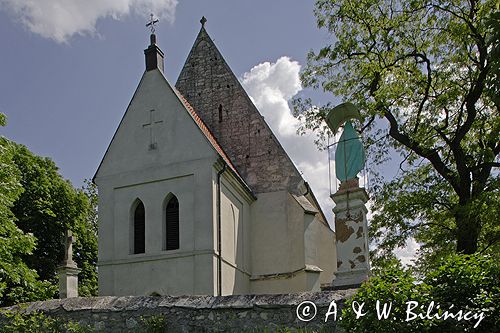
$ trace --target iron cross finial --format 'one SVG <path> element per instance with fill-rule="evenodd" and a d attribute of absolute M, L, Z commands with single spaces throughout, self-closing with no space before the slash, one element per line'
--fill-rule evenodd
<path fill-rule="evenodd" d="M 200 22 L 202 25 L 203 28 L 204 26 L 207 21 L 207 20 L 203 15 L 200 21 Z"/>
<path fill-rule="evenodd" d="M 159 19 L 154 19 L 154 14 L 150 14 L 150 19 L 149 23 L 146 24 L 146 27 L 150 27 L 151 33 L 154 34 L 155 32 L 155 24 L 159 22 Z"/>

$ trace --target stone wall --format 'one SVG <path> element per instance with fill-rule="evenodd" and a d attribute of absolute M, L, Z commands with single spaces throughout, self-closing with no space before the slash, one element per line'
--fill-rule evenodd
<path fill-rule="evenodd" d="M 177 297 L 165 296 L 143 296 L 74 298 L 31 303 L 2 309 L 27 313 L 40 311 L 49 316 L 63 320 L 77 322 L 82 325 L 88 325 L 99 331 L 106 332 L 138 332 L 144 319 L 153 316 L 165 320 L 165 332 L 260 332 L 267 328 L 269 332 L 275 332 L 277 328 L 288 328 L 292 329 L 305 328 L 313 330 L 322 329 L 329 332 L 341 332 L 332 317 L 325 323 L 325 316 L 332 301 L 341 307 L 345 299 L 353 294 L 355 289 L 339 291 L 330 291 L 280 295 L 249 295 L 214 297 L 210 296 L 181 296 Z M 297 317 L 297 306 L 305 301 L 311 301 L 317 306 L 317 313 L 316 317 L 308 322 L 300 321 Z"/>

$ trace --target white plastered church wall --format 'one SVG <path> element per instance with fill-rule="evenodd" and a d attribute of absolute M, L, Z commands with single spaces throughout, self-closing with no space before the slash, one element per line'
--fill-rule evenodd
<path fill-rule="evenodd" d="M 181 96 L 174 91 L 153 60 L 162 61 L 162 53 L 156 46 L 152 35 L 152 44 L 146 51 L 146 65 L 147 69 L 97 172 L 95 182 L 99 187 L 99 291 L 100 295 L 189 294 L 218 294 L 220 285 L 223 295 L 255 293 L 284 293 L 317 290 L 324 281 L 331 281 L 336 261 L 333 232 L 322 222 L 312 196 L 299 200 L 287 190 L 259 193 L 257 199 L 231 165 L 221 174 L 219 187 L 219 174 L 226 164 L 231 163 L 207 130 L 187 104 L 180 101 Z M 165 251 L 165 202 L 173 193 L 179 201 L 180 249 Z M 144 204 L 146 220 L 145 253 L 133 254 L 133 208 L 138 199 Z M 222 264 L 219 266 L 218 235 L 219 207 L 221 224 Z M 219 267 L 221 268 L 221 286 L 218 278 Z"/>
<path fill-rule="evenodd" d="M 251 289 L 252 293 L 282 293 L 319 290 L 322 283 L 330 282 L 335 268 L 335 244 L 333 231 L 319 221 L 318 217 L 313 214 L 307 213 L 287 191 L 260 193 L 258 199 L 252 206 L 252 234 L 251 238 L 252 268 Z M 319 270 L 314 269 L 316 266 Z"/>
<path fill-rule="evenodd" d="M 212 294 L 214 284 L 212 272 L 214 251 L 212 213 L 212 197 L 211 176 L 214 164 L 218 156 L 182 104 L 161 72 L 155 69 L 145 73 L 97 172 L 95 180 L 100 192 L 99 255 L 99 295 L 187 294 Z M 169 193 L 176 195 L 179 201 L 180 233 L 180 250 L 164 251 L 163 240 L 163 206 Z M 143 202 L 146 212 L 146 249 L 144 254 L 131 254 L 130 235 L 131 207 L 138 198 Z M 152 141 L 157 143 L 156 149 L 147 149 L 151 143 L 150 131 L 142 125 L 149 123 L 150 110 L 154 110 L 154 121 L 160 121 L 161 130 L 154 131 Z"/>
<path fill-rule="evenodd" d="M 221 178 L 221 226 L 222 258 L 222 295 L 242 294 L 246 294 L 250 293 L 250 279 L 251 273 L 250 260 L 251 256 L 250 245 L 251 224 L 250 211 L 250 205 L 254 200 L 245 193 L 243 188 L 231 180 L 231 175 L 228 170 Z M 217 253 L 218 233 L 214 232 L 214 238 L 215 250 Z M 215 216 L 214 223 L 214 230 L 217 230 L 217 216 Z M 217 213 L 216 201 L 213 210 Z M 216 178 L 216 173 L 214 169 L 214 175 Z"/>
<path fill-rule="evenodd" d="M 304 227 L 305 261 L 309 271 L 318 268 L 320 269 L 318 282 L 316 280 L 314 290 L 319 290 L 322 285 L 330 284 L 336 270 L 336 254 L 335 235 L 333 231 L 322 223 L 319 220 L 316 216 L 308 214 L 306 216 Z"/>

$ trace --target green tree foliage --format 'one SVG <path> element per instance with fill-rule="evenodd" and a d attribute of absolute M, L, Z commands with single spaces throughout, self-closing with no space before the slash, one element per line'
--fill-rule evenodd
<path fill-rule="evenodd" d="M 15 216 L 12 214 L 11 209 L 15 201 L 22 192 L 22 188 L 19 182 L 20 177 L 19 172 L 12 161 L 12 157 L 14 148 L 11 142 L 2 137 L 0 139 L 0 304 L 10 304 L 16 300 L 27 300 L 36 299 L 38 294 L 44 294 L 43 288 L 47 285 L 37 281 L 37 276 L 36 271 L 32 270 L 22 261 L 21 256 L 30 254 L 33 250 L 35 246 L 35 238 L 31 235 L 25 233 L 16 226 L 15 221 Z"/>
<path fill-rule="evenodd" d="M 97 331 L 88 326 L 81 325 L 77 322 L 69 321 L 62 322 L 61 320 L 48 316 L 41 312 L 24 313 L 20 312 L 7 312 L 9 311 L 0 314 L 5 318 L 2 318 L 4 322 L 0 327 L 0 333 L 44 333 L 48 332 L 53 333 L 92 333 Z"/>
<path fill-rule="evenodd" d="M 0 307 L 22 302 L 48 299 L 56 296 L 58 281 L 56 271 L 64 256 L 64 230 L 69 229 L 78 237 L 74 249 L 74 259 L 82 270 L 79 277 L 79 291 L 82 296 L 97 296 L 97 194 L 95 186 L 88 181 L 83 190 L 75 190 L 69 182 L 63 179 L 53 161 L 34 155 L 25 147 L 0 136 Z M 4 126 L 6 122 L 5 116 L 0 112 L 0 125 Z"/>
<path fill-rule="evenodd" d="M 64 233 L 66 229 L 72 230 L 77 239 L 74 249 L 74 260 L 82 270 L 79 276 L 79 288 L 84 296 L 96 295 L 97 291 L 96 265 L 97 257 L 97 234 L 94 208 L 89 200 L 95 205 L 95 191 L 92 195 L 93 188 L 87 186 L 86 194 L 83 190 L 75 190 L 69 181 L 65 180 L 58 172 L 58 168 L 52 160 L 32 154 L 25 146 L 16 145 L 13 160 L 19 171 L 21 185 L 24 191 L 14 203 L 12 211 L 17 218 L 17 225 L 23 232 L 32 234 L 38 241 L 32 253 L 23 256 L 23 260 L 30 268 L 35 269 L 41 280 L 50 281 L 55 287 L 58 282 L 56 270 L 64 258 L 65 244 Z"/>
<path fill-rule="evenodd" d="M 410 270 L 402 268 L 397 260 L 386 261 L 384 267 L 376 271 L 369 281 L 363 284 L 354 297 L 348 301 L 343 311 L 343 318 L 340 324 L 349 332 L 465 332 L 473 331 L 482 332 L 496 332 L 500 324 L 500 287 L 498 280 L 500 273 L 500 263 L 491 256 L 475 255 L 452 255 L 444 260 L 439 261 L 435 270 L 427 272 L 421 281 L 417 280 L 412 274 Z M 449 317 L 445 320 L 442 316 L 446 310 L 457 315 L 461 309 L 463 316 L 467 311 L 478 314 L 483 312 L 484 318 L 474 330 L 474 326 L 479 320 L 459 320 Z M 392 304 L 390 315 L 385 319 L 379 319 L 376 310 L 376 301 L 382 304 Z M 364 316 L 357 319 L 352 309 L 353 302 L 364 303 Z M 429 312 L 431 318 L 417 318 L 407 321 L 413 318 L 414 314 L 426 315 L 428 308 L 432 301 L 434 305 Z M 411 301 L 418 302 L 419 306 L 408 313 L 408 305 Z M 435 317 L 436 313 L 442 317 Z"/>
<path fill-rule="evenodd" d="M 13 159 L 21 175 L 21 184 L 24 190 L 22 194 L 16 201 L 12 210 L 17 219 L 17 224 L 21 230 L 34 235 L 38 241 L 37 245 L 32 254 L 23 258 L 29 267 L 36 269 L 41 279 L 55 281 L 57 267 L 64 258 L 64 231 L 68 229 L 73 230 L 77 224 L 84 219 L 87 206 L 86 197 L 81 193 L 75 191 L 69 182 L 64 180 L 59 174 L 56 166 L 52 160 L 32 154 L 25 146 L 17 145 Z"/>
<path fill-rule="evenodd" d="M 74 230 L 77 235 L 77 239 L 74 248 L 74 259 L 81 271 L 79 275 L 79 296 L 98 296 L 97 265 L 97 256 L 98 250 L 97 235 L 98 231 L 97 208 L 98 199 L 97 192 L 97 186 L 87 179 L 82 192 L 86 195 L 89 204 L 87 208 L 84 220 L 80 223 L 76 225 Z"/>
<path fill-rule="evenodd" d="M 371 228 L 380 244 L 379 248 L 389 252 L 412 236 L 424 244 L 423 252 L 436 254 L 456 251 L 469 254 L 478 251 L 499 252 L 500 229 L 498 223 L 500 180 L 497 168 L 500 149 L 499 93 L 500 89 L 499 61 L 500 19 L 498 2 L 494 0 L 474 1 L 455 0 L 445 1 L 413 0 L 409 1 L 341 0 L 317 0 L 315 8 L 318 26 L 332 34 L 332 42 L 316 53 L 311 50 L 302 78 L 303 86 L 321 89 L 353 102 L 360 107 L 364 120 L 359 129 L 364 132 L 373 164 L 383 161 L 392 149 L 402 154 L 404 170 L 391 182 L 375 188 L 373 195 L 375 203 Z M 304 121 L 301 130 L 310 129 L 316 130 L 321 138 L 328 134 L 323 117 L 331 108 L 330 104 L 317 107 L 309 100 L 296 99 L 294 103 L 297 116 Z"/>
<path fill-rule="evenodd" d="M 0 137 L 0 305 L 6 305 L 21 301 L 21 302 L 48 298 L 53 292 L 54 288 L 47 282 L 38 280 L 38 275 L 35 270 L 29 268 L 22 259 L 23 256 L 30 255 L 35 247 L 36 239 L 30 234 L 25 233 L 16 226 L 16 218 L 12 212 L 12 208 L 17 199 L 22 195 L 23 189 L 20 182 L 21 175 L 13 160 L 15 153 L 15 145 L 4 137 Z M 0 113 L 0 125 L 4 126 L 6 123 L 4 115 Z"/>
<path fill-rule="evenodd" d="M 13 161 L 13 157 L 15 152 L 15 145 L 4 137 L 0 137 L 0 305 L 7 305 L 19 301 L 27 301 L 31 300 L 42 299 L 50 295 L 53 290 L 48 283 L 37 280 L 38 276 L 35 270 L 29 268 L 23 261 L 21 256 L 30 255 L 35 247 L 35 239 L 32 234 L 27 234 L 17 227 L 16 223 L 16 218 L 11 210 L 16 200 L 22 195 L 23 189 L 20 182 L 21 175 Z M 1 125 L 5 125 L 5 117 L 0 113 Z"/>

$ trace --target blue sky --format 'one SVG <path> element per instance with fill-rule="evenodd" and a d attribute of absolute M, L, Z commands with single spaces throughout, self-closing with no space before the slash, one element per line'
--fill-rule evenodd
<path fill-rule="evenodd" d="M 53 13 L 54 18 L 31 18 L 29 24 L 42 26 L 48 22 L 54 26 L 42 33 L 22 22 L 31 11 L 21 6 L 26 0 L 16 0 L 18 6 L 13 10 L 13 1 L 0 1 L 0 37 L 3 47 L 0 67 L 0 111 L 8 116 L 8 127 L 0 129 L 2 135 L 24 144 L 37 154 L 51 157 L 60 168 L 62 174 L 78 186 L 83 179 L 92 177 L 144 70 L 143 49 L 147 47 L 150 33 L 145 26 L 149 13 L 148 8 L 131 8 L 129 14 L 119 14 L 99 9 L 95 1 L 85 1 L 86 7 L 95 6 L 94 14 L 87 14 L 90 22 L 97 16 L 95 31 L 78 31 L 71 33 L 76 28 L 72 21 L 82 21 L 69 14 Z M 241 77 L 253 67 L 266 61 L 273 63 L 282 56 L 287 56 L 303 65 L 308 49 L 319 48 L 326 40 L 326 33 L 317 30 L 312 12 L 313 1 L 203 1 L 181 1 L 175 6 L 168 1 L 148 0 L 145 4 L 158 2 L 174 8 L 173 16 L 161 14 L 157 29 L 158 43 L 166 55 L 165 70 L 167 78 L 174 84 L 200 27 L 199 20 L 203 14 L 208 18 L 207 29 L 237 76 Z M 42 0 L 38 6 L 46 10 L 47 15 L 51 15 L 50 7 L 58 4 L 62 6 L 80 2 L 79 0 Z M 67 32 L 64 41 L 55 39 Z M 78 9 L 71 14 L 78 14 Z"/>
<path fill-rule="evenodd" d="M 152 10 L 161 19 L 156 31 L 158 43 L 165 54 L 165 75 L 174 84 L 191 47 L 200 28 L 199 20 L 203 15 L 207 17 L 206 29 L 282 144 L 313 189 L 331 224 L 333 220 L 331 209 L 333 204 L 329 197 L 327 153 L 318 151 L 313 143 L 313 136 L 299 137 L 295 134 L 296 120 L 291 116 L 289 101 L 296 96 L 312 96 L 318 104 L 329 101 L 340 102 L 332 96 L 302 89 L 298 75 L 310 49 L 318 50 L 332 39 L 327 32 L 317 29 L 313 12 L 314 0 L 291 1 L 287 0 L 262 1 L 199 0 L 0 0 L 0 38 L 2 45 L 0 68 L 0 111 L 8 116 L 8 127 L 0 127 L 0 134 L 25 145 L 36 154 L 52 158 L 59 167 L 62 175 L 79 188 L 84 180 L 93 176 L 128 104 L 144 70 L 144 50 L 149 43 L 149 31 L 145 26 Z M 384 173 L 389 176 L 397 171 L 388 166 Z"/>
<path fill-rule="evenodd" d="M 328 34 L 317 29 L 313 12 L 314 1 L 226 1 L 124 0 L 81 1 L 77 0 L 46 0 L 35 2 L 24 0 L 0 0 L 0 37 L 4 46 L 0 63 L 0 111 L 8 116 L 8 126 L 0 129 L 2 135 L 25 145 L 37 154 L 51 157 L 60 168 L 60 173 L 80 187 L 84 179 L 92 177 L 130 100 L 144 70 L 144 49 L 149 43 L 149 30 L 145 27 L 152 7 L 160 18 L 156 31 L 158 42 L 165 54 L 165 75 L 174 84 L 200 28 L 200 17 L 207 16 L 206 28 L 232 69 L 243 84 L 299 169 L 312 185 L 326 213 L 331 216 L 331 202 L 327 185 L 327 152 L 319 152 L 312 143 L 312 138 L 296 137 L 295 132 L 296 121 L 291 115 L 288 102 L 295 96 L 303 94 L 298 75 L 309 49 L 318 49 L 329 40 Z M 321 99 L 330 98 L 315 93 Z"/>

